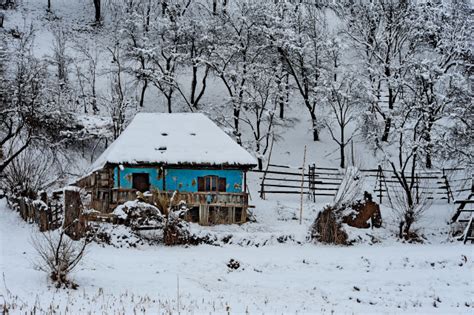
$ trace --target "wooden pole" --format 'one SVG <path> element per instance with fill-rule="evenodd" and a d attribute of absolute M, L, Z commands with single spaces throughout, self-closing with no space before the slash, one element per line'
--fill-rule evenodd
<path fill-rule="evenodd" d="M 274 136 L 272 133 L 272 140 L 270 144 L 270 146 L 268 160 L 264 173 L 262 178 L 260 192 L 260 198 L 264 200 L 265 200 L 265 181 L 268 170 L 270 165 L 271 157 L 273 149 L 274 140 Z"/>
<path fill-rule="evenodd" d="M 304 152 L 302 170 L 302 176 L 301 185 L 300 204 L 300 217 L 299 222 L 300 226 L 302 224 L 303 206 L 303 200 L 304 182 L 305 163 L 306 161 L 306 145 L 304 148 Z"/>

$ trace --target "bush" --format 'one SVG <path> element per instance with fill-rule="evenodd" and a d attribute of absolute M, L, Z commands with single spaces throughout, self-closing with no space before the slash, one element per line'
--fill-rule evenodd
<path fill-rule="evenodd" d="M 24 151 L 5 168 L 2 180 L 4 186 L 9 192 L 18 196 L 24 196 L 33 199 L 37 199 L 37 192 L 45 189 L 47 185 L 53 181 L 51 174 L 55 174 L 55 159 L 51 152 L 46 150 L 43 152 L 32 148 Z"/>
<path fill-rule="evenodd" d="M 165 245 L 169 246 L 178 245 L 186 245 L 213 244 L 217 241 L 216 237 L 208 233 L 200 233 L 197 235 L 191 232 L 191 224 L 188 222 L 182 219 L 182 217 L 186 210 L 180 210 L 178 211 L 174 211 L 169 213 L 168 218 L 165 225 L 164 230 L 163 236 Z"/>
<path fill-rule="evenodd" d="M 76 289 L 78 285 L 71 281 L 68 277 L 81 261 L 85 255 L 88 242 L 85 238 L 83 241 L 74 241 L 65 234 L 65 229 L 55 231 L 51 232 L 51 231 L 38 234 L 32 237 L 32 244 L 37 253 L 39 258 L 35 266 L 40 270 L 48 273 L 51 280 L 55 283 L 57 288 L 63 287 Z"/>

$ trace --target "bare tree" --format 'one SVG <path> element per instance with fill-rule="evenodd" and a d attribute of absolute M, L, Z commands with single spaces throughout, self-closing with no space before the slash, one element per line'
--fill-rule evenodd
<path fill-rule="evenodd" d="M 287 70 L 295 84 L 305 106 L 308 110 L 311 120 L 313 140 L 318 142 L 320 125 L 317 118 L 316 110 L 320 96 L 319 89 L 325 77 L 326 51 L 328 31 L 324 14 L 318 7 L 310 4 L 306 4 L 297 3 L 283 15 L 277 27 L 276 34 L 272 35 L 274 38 L 274 44 Z"/>
<path fill-rule="evenodd" d="M 417 44 L 416 49 L 417 55 L 410 70 L 410 84 L 406 87 L 414 90 L 419 96 L 420 108 L 423 114 L 423 140 L 426 144 L 422 153 L 425 160 L 425 166 L 430 169 L 433 165 L 433 158 L 437 157 L 437 152 L 446 152 L 445 148 L 451 147 L 454 139 L 461 140 L 457 136 L 463 133 L 452 134 L 450 126 L 454 125 L 459 127 L 472 125 L 472 115 L 462 109 L 472 108 L 472 98 L 473 92 L 470 86 L 470 78 L 472 74 L 474 55 L 472 48 L 473 17 L 469 12 L 471 5 L 464 0 L 451 2 L 423 3 L 416 7 L 416 13 L 414 17 L 414 28 L 411 40 Z M 454 154 L 464 160 L 469 154 L 469 144 L 462 151 L 468 154 Z M 465 128 L 465 135 L 468 140 L 473 137 L 471 128 Z M 452 135 L 453 139 L 446 139 L 441 135 L 446 132 Z M 458 110 L 467 115 L 460 119 Z M 441 133 L 439 129 L 444 129 Z"/>
<path fill-rule="evenodd" d="M 15 158 L 4 170 L 2 181 L 2 186 L 8 189 L 8 191 L 12 192 L 18 195 L 25 196 L 34 199 L 39 191 L 47 189 L 58 180 L 62 174 L 58 174 L 56 166 L 57 162 L 56 158 L 53 153 L 49 150 L 29 147 Z"/>
<path fill-rule="evenodd" d="M 89 45 L 88 43 L 84 43 L 86 39 L 82 39 L 74 43 L 74 49 L 79 53 L 75 60 L 76 76 L 80 91 L 80 99 L 82 100 L 83 104 L 84 113 L 88 113 L 89 105 L 95 115 L 99 112 L 98 103 L 97 83 L 98 73 L 98 65 L 100 53 L 99 47 L 95 44 Z"/>
<path fill-rule="evenodd" d="M 210 63 L 214 74 L 218 77 L 225 86 L 231 107 L 232 113 L 233 134 L 239 144 L 242 142 L 240 126 L 240 117 L 244 100 L 244 94 L 248 84 L 249 71 L 269 46 L 267 38 L 263 31 L 264 22 L 267 20 L 268 13 L 266 3 L 262 2 L 247 2 L 243 1 L 234 3 L 232 9 L 220 11 L 214 18 L 214 23 L 211 34 L 215 47 L 211 52 L 209 64 Z"/>
<path fill-rule="evenodd" d="M 114 9 L 119 10 L 122 14 L 115 17 L 121 20 L 115 22 L 121 25 L 120 30 L 123 34 L 125 57 L 131 61 L 130 66 L 127 67 L 127 71 L 133 76 L 137 86 L 140 86 L 139 97 L 139 106 L 143 108 L 145 96 L 150 82 L 150 73 L 152 69 L 150 62 L 154 52 L 156 43 L 156 23 L 158 23 L 159 11 L 159 7 L 161 4 L 157 1 L 148 1 L 135 2 L 131 1 L 116 5 Z"/>
<path fill-rule="evenodd" d="M 116 66 L 111 70 L 110 92 L 111 100 L 109 104 L 109 112 L 112 118 L 113 124 L 113 136 L 115 140 L 120 134 L 123 131 L 125 119 L 125 113 L 126 105 L 124 92 L 123 71 L 120 54 L 120 49 L 117 43 L 113 48 L 107 48 L 110 53 L 112 58 L 112 63 Z"/>
<path fill-rule="evenodd" d="M 364 76 L 367 81 L 368 91 L 372 99 L 371 106 L 372 114 L 382 119 L 384 124 L 381 134 L 380 140 L 385 142 L 389 141 L 389 136 L 392 126 L 392 113 L 395 109 L 402 90 L 402 84 L 405 73 L 405 65 L 410 59 L 413 54 L 413 46 L 408 45 L 407 39 L 411 29 L 411 16 L 414 6 L 405 1 L 382 0 L 374 2 L 361 2 L 349 7 L 345 13 L 346 34 L 352 41 L 360 59 Z"/>
<path fill-rule="evenodd" d="M 259 171 L 263 169 L 263 163 L 271 143 L 277 135 L 276 128 L 280 126 L 284 125 L 284 121 L 279 119 L 277 112 L 277 108 L 279 100 L 277 93 L 279 86 L 277 83 L 277 74 L 274 68 L 266 69 L 266 65 L 262 64 L 259 66 L 255 66 L 248 78 L 249 85 L 244 94 L 244 102 L 240 119 L 246 126 L 250 128 L 253 138 L 250 142 L 255 151 L 254 151 L 257 158 Z M 264 54 L 262 57 L 266 58 Z"/>
<path fill-rule="evenodd" d="M 392 186 L 391 185 L 390 192 L 393 197 L 392 200 L 392 206 L 395 212 L 394 213 L 399 223 L 398 237 L 401 239 L 410 240 L 416 240 L 420 236 L 413 232 L 413 226 L 422 218 L 426 211 L 431 206 L 431 202 L 425 197 L 427 196 L 419 191 L 417 195 L 413 189 L 408 195 L 406 192 L 402 193 Z"/>
<path fill-rule="evenodd" d="M 347 74 L 340 82 L 334 82 L 328 89 L 327 104 L 330 111 L 329 119 L 326 120 L 326 124 L 328 128 L 330 135 L 334 142 L 336 142 L 339 147 L 340 155 L 340 167 L 345 168 L 345 163 L 346 159 L 345 152 L 346 147 L 354 137 L 356 131 L 352 131 L 352 135 L 347 135 L 347 127 L 356 120 L 356 114 L 358 109 L 362 107 L 361 100 L 357 94 L 360 89 L 360 86 L 355 78 L 351 77 Z M 335 129 L 333 122 L 335 120 L 337 127 Z"/>
<path fill-rule="evenodd" d="M 14 52 L 12 60 L 14 69 L 11 78 L 7 73 L 7 69 L 3 68 L 2 82 L 2 90 L 9 90 L 9 93 L 2 94 L 0 106 L 0 146 L 1 148 L 0 173 L 20 154 L 30 145 L 35 137 L 33 134 L 28 118 L 33 114 L 32 110 L 38 106 L 43 92 L 42 85 L 45 80 L 45 69 L 44 65 L 32 55 L 32 47 L 34 40 L 34 31 L 31 26 L 20 38 Z"/>
<path fill-rule="evenodd" d="M 38 255 L 38 260 L 35 265 L 38 269 L 47 273 L 52 281 L 55 283 L 57 288 L 71 288 L 75 289 L 79 286 L 69 279 L 71 272 L 75 269 L 85 256 L 88 243 L 86 239 L 79 241 L 74 241 L 66 235 L 65 229 L 62 229 L 54 231 L 50 231 L 33 235 L 31 239 L 32 244 Z"/>
<path fill-rule="evenodd" d="M 199 6 L 195 6 L 186 10 L 186 15 L 182 17 L 181 21 L 182 42 L 179 46 L 179 52 L 180 56 L 178 61 L 181 69 L 191 69 L 191 73 L 189 85 L 189 92 L 188 96 L 182 85 L 176 82 L 176 86 L 177 90 L 188 107 L 192 111 L 198 110 L 201 101 L 207 87 L 207 80 L 209 76 L 211 68 L 209 61 L 209 56 L 212 50 L 213 42 L 206 36 L 201 36 L 201 34 L 208 34 L 210 25 L 210 17 L 208 12 Z"/>

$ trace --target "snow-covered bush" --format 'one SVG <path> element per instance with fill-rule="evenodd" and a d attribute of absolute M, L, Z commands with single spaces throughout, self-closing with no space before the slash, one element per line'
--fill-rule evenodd
<path fill-rule="evenodd" d="M 164 228 L 164 243 L 169 246 L 176 245 L 182 245 L 189 244 L 196 245 L 200 243 L 193 237 L 190 231 L 190 224 L 182 219 L 180 217 L 180 213 L 176 212 L 170 212 Z"/>
<path fill-rule="evenodd" d="M 144 245 L 146 241 L 154 241 L 151 243 L 155 243 L 154 240 L 151 240 L 147 237 L 142 237 L 139 233 L 124 225 L 120 225 L 100 222 L 96 222 L 90 225 L 90 233 L 86 236 L 90 242 L 94 242 L 103 246 L 107 245 L 119 248 L 125 247 L 126 248 L 132 247 L 132 248 L 136 247 L 140 245 Z"/>
<path fill-rule="evenodd" d="M 165 245 L 171 246 L 176 245 L 189 245 L 210 244 L 214 244 L 217 242 L 217 238 L 213 235 L 207 231 L 203 231 L 202 229 L 193 232 L 191 228 L 192 223 L 190 223 L 182 219 L 184 213 L 183 209 L 178 211 L 174 211 L 169 214 L 165 225 L 163 233 L 163 237 Z"/>
<path fill-rule="evenodd" d="M 137 228 L 143 226 L 163 226 L 164 222 L 164 218 L 162 214 L 158 208 L 148 203 L 136 200 L 134 201 L 129 201 L 122 205 L 119 205 L 113 212 L 124 224 L 132 228 Z"/>

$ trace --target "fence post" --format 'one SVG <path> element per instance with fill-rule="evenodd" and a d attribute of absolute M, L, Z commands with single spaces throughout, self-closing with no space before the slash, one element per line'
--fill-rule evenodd
<path fill-rule="evenodd" d="M 304 177 L 306 158 L 306 151 L 307 147 L 305 145 L 304 150 L 303 160 L 302 171 L 301 185 L 300 208 L 300 215 L 299 222 L 300 226 L 302 224 L 303 208 L 303 195 L 304 181 Z"/>
<path fill-rule="evenodd" d="M 43 208 L 42 205 L 37 205 L 35 210 L 39 213 L 38 217 L 38 221 L 40 232 L 43 232 L 49 230 L 49 218 L 51 210 L 48 204 L 48 197 L 46 192 L 41 192 L 39 198 L 44 204 L 46 208 Z"/>
<path fill-rule="evenodd" d="M 378 168 L 377 178 L 379 182 L 379 203 L 382 204 L 382 199 L 383 201 L 382 194 L 383 196 L 382 189 L 382 175 L 383 177 L 381 165 L 379 163 Z"/>
<path fill-rule="evenodd" d="M 416 192 L 416 196 L 417 204 L 419 204 L 419 177 L 417 172 L 415 175 L 416 186 L 415 184 Z"/>
<path fill-rule="evenodd" d="M 313 202 L 317 201 L 315 200 L 315 194 L 315 173 L 316 167 L 314 162 L 313 164 L 309 164 L 308 167 L 309 171 L 308 172 L 309 177 L 308 178 L 308 185 L 310 196 Z"/>
<path fill-rule="evenodd" d="M 77 240 L 84 236 L 85 232 L 85 223 L 82 217 L 82 206 L 80 194 L 78 190 L 74 189 L 70 189 L 66 188 L 64 191 L 64 218 L 63 227 L 66 231 L 66 234 L 71 237 L 71 239 Z"/>
<path fill-rule="evenodd" d="M 445 183 L 447 198 L 448 203 L 450 203 L 451 199 L 450 190 L 451 190 L 450 187 L 445 170 L 445 168 L 443 168 L 442 171 L 442 175 Z"/>
<path fill-rule="evenodd" d="M 471 193 L 474 193 L 474 173 L 471 173 Z"/>

